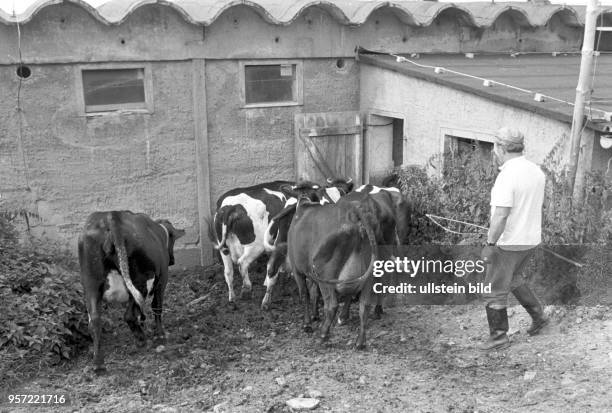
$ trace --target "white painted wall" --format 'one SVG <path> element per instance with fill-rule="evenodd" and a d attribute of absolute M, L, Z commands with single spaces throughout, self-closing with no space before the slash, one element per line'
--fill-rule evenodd
<path fill-rule="evenodd" d="M 363 63 L 360 69 L 360 110 L 364 113 L 385 111 L 402 113 L 404 118 L 404 134 L 406 138 L 404 146 L 404 165 L 426 165 L 430 157 L 441 153 L 444 134 L 489 141 L 494 131 L 503 126 L 509 126 L 520 129 L 524 133 L 526 140 L 525 156 L 537 163 L 541 162 L 561 137 L 569 138 L 571 125 L 517 108 L 505 105 L 471 94 Z M 584 166 L 589 170 L 592 157 L 589 155 Z M 587 140 L 593 140 L 593 132 L 587 129 Z M 595 145 L 596 151 L 602 149 Z"/>

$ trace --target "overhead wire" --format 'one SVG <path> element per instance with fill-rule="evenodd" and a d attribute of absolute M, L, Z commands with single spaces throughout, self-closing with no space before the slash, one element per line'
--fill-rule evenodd
<path fill-rule="evenodd" d="M 544 98 L 571 106 L 574 106 L 574 103 L 548 95 L 502 82 L 486 78 L 465 73 L 444 67 L 418 63 L 418 62 L 396 54 L 390 53 L 386 53 L 389 55 L 396 58 L 397 63 L 405 62 L 410 63 L 418 67 L 429 69 L 433 69 L 437 74 L 445 73 L 449 73 L 477 80 L 483 82 L 487 82 L 492 85 L 497 85 L 522 92 L 527 94 L 538 95 Z"/>

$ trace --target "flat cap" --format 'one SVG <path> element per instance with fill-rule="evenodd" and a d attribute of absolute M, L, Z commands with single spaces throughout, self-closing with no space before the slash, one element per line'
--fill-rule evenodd
<path fill-rule="evenodd" d="M 500 144 L 504 145 L 513 144 L 524 144 L 524 137 L 523 133 L 516 129 L 506 127 L 502 127 L 496 132 L 495 137 L 495 141 Z"/>

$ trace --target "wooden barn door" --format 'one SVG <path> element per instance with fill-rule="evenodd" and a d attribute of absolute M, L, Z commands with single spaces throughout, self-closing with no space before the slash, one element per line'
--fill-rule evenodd
<path fill-rule="evenodd" d="M 359 112 L 328 112 L 326 113 L 304 113 L 295 115 L 295 122 L 296 174 L 298 180 L 309 180 L 324 183 L 328 177 L 352 178 L 356 185 L 360 185 L 362 181 L 363 169 L 363 147 L 362 126 Z"/>

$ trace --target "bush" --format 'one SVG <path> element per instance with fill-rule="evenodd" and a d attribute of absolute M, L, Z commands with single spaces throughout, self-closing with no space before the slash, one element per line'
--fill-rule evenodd
<path fill-rule="evenodd" d="M 56 363 L 63 359 L 68 359 L 74 356 L 87 333 L 86 318 L 82 292 L 75 266 L 75 260 L 68 252 L 46 242 L 30 241 L 19 243 L 12 225 L 6 216 L 0 216 L 0 254 L 2 258 L 0 264 L 0 357 L 10 363 L 42 360 L 49 363 Z"/>
<path fill-rule="evenodd" d="M 599 243 L 606 240 L 610 233 L 609 220 L 604 210 L 605 196 L 606 192 L 610 187 L 610 182 L 606 182 L 605 174 L 598 172 L 592 172 L 587 174 L 584 187 L 584 201 L 578 205 L 573 202 L 572 190 L 567 169 L 562 166 L 559 154 L 564 148 L 558 143 L 544 160 L 541 166 L 547 177 L 547 183 L 545 197 L 543 225 L 543 239 L 546 244 L 582 244 Z"/>
<path fill-rule="evenodd" d="M 417 244 L 432 242 L 457 243 L 470 234 L 480 237 L 484 230 L 468 225 L 459 224 L 444 220 L 438 221 L 444 226 L 452 230 L 464 234 L 454 234 L 444 230 L 439 226 L 433 223 L 425 214 L 432 214 L 463 221 L 482 226 L 488 227 L 490 191 L 495 178 L 495 169 L 491 162 L 485 162 L 477 151 L 461 155 L 445 155 L 443 159 L 444 171 L 435 175 L 428 175 L 425 168 L 413 166 L 397 171 L 402 191 L 410 202 L 414 212 L 413 225 L 418 228 L 412 230 L 408 243 Z"/>

